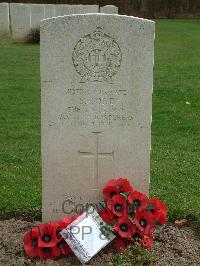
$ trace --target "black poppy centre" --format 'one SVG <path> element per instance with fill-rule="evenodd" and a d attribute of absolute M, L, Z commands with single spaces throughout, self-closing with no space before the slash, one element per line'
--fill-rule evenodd
<path fill-rule="evenodd" d="M 49 247 L 43 247 L 42 249 L 43 253 L 50 253 L 51 252 L 51 248 Z"/>
<path fill-rule="evenodd" d="M 120 225 L 120 230 L 124 232 L 127 232 L 128 230 L 129 229 L 127 224 L 125 223 L 124 223 Z"/>
<path fill-rule="evenodd" d="M 146 227 L 147 225 L 147 221 L 145 219 L 141 219 L 139 223 L 140 223 L 141 227 Z"/>
<path fill-rule="evenodd" d="M 46 243 L 49 243 L 51 240 L 51 235 L 47 234 L 46 234 L 42 236 L 42 241 Z"/>
<path fill-rule="evenodd" d="M 110 193 L 110 198 L 114 197 L 113 196 L 117 195 L 117 192 L 113 191 Z"/>
<path fill-rule="evenodd" d="M 62 230 L 57 230 L 56 233 L 57 238 L 60 239 L 62 237 L 60 233 Z"/>
<path fill-rule="evenodd" d="M 33 238 L 32 241 L 32 245 L 33 247 L 37 247 L 38 245 L 38 238 Z"/>
<path fill-rule="evenodd" d="M 134 208 L 138 208 L 141 204 L 141 201 L 139 199 L 135 199 L 133 202 L 133 206 Z"/>
<path fill-rule="evenodd" d="M 114 209 L 117 213 L 118 212 L 122 211 L 123 208 L 121 204 L 119 203 L 118 203 L 114 205 Z"/>
<path fill-rule="evenodd" d="M 140 233 L 138 232 L 136 232 L 133 236 L 133 240 L 135 241 L 139 241 L 141 237 Z"/>
<path fill-rule="evenodd" d="M 66 244 L 65 240 L 61 240 L 58 244 L 57 242 L 57 247 L 60 249 L 64 248 L 66 245 Z"/>

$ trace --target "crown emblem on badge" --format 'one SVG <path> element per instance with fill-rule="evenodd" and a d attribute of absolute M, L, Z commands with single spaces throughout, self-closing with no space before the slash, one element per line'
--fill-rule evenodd
<path fill-rule="evenodd" d="M 98 27 L 95 31 L 86 35 L 79 40 L 75 46 L 73 51 L 72 60 L 77 73 L 81 76 L 81 82 L 112 82 L 112 78 L 117 72 L 121 65 L 122 57 L 121 50 L 117 42 L 111 37 L 103 32 L 102 28 Z"/>

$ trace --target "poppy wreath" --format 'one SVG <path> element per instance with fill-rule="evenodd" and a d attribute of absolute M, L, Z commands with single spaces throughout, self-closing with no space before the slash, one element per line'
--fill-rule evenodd
<path fill-rule="evenodd" d="M 50 259 L 54 260 L 62 256 L 67 256 L 72 254 L 72 251 L 60 234 L 60 232 L 64 229 L 81 215 L 81 213 L 69 218 L 66 214 L 60 221 L 53 221 L 50 223 L 36 225 L 36 227 L 32 229 L 24 235 L 23 244 L 24 242 L 24 249 L 27 255 L 31 257 L 38 258 L 42 260 L 46 259 Z"/>
<path fill-rule="evenodd" d="M 108 182 L 103 190 L 104 197 L 106 204 L 106 208 L 99 213 L 100 217 L 110 226 L 106 228 L 113 232 L 116 236 L 115 242 L 117 250 L 121 251 L 126 248 L 129 244 L 133 244 L 140 243 L 144 249 L 150 249 L 153 245 L 153 233 L 157 225 L 162 225 L 166 223 L 167 211 L 167 207 L 164 202 L 161 201 L 157 198 L 150 199 L 146 195 L 142 193 L 137 191 L 130 183 L 127 179 L 123 178 L 119 178 L 117 179 L 113 179 Z"/>
<path fill-rule="evenodd" d="M 133 245 L 139 242 L 144 249 L 148 249 L 152 247 L 153 243 L 153 233 L 156 225 L 161 224 L 161 225 L 166 223 L 167 211 L 167 207 L 163 202 L 156 198 L 152 199 L 148 198 L 146 195 L 135 190 L 127 179 L 123 178 L 116 179 L 110 179 L 103 190 L 106 207 L 99 211 L 99 215 L 106 224 L 104 229 L 111 231 L 116 235 L 115 244 L 118 251 L 123 251 L 129 244 Z M 72 217 L 65 216 L 59 221 L 53 221 L 48 224 L 39 224 L 24 235 L 24 249 L 27 255 L 31 257 L 43 259 L 56 259 L 62 256 L 68 256 L 73 252 L 59 233 L 80 216 L 82 214 L 79 214 Z"/>
<path fill-rule="evenodd" d="M 25 234 L 23 239 L 24 245 L 24 249 L 27 255 L 31 257 L 37 257 L 41 259 L 41 260 L 46 259 L 55 259 L 61 256 L 62 255 L 66 256 L 71 254 L 72 252 L 71 250 L 63 238 L 61 237 L 60 232 L 68 225 L 73 221 L 73 218 L 71 218 L 64 216 L 62 220 L 60 221 L 53 221 L 49 224 L 40 224 L 35 227 Z"/>

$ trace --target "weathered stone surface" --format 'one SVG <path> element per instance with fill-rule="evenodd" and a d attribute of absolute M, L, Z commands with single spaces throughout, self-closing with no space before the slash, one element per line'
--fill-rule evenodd
<path fill-rule="evenodd" d="M 61 217 L 64 213 L 77 210 L 76 204 L 96 203 L 102 200 L 102 188 L 110 178 L 123 176 L 129 179 L 138 190 L 148 193 L 149 185 L 151 125 L 151 99 L 153 78 L 154 22 L 138 18 L 116 15 L 90 14 L 59 17 L 41 21 L 41 70 L 42 102 L 42 158 L 43 180 L 43 221 L 48 221 Z"/>
<path fill-rule="evenodd" d="M 9 7 L 8 3 L 0 3 L 0 35 L 9 35 Z"/>
<path fill-rule="evenodd" d="M 118 7 L 113 5 L 108 5 L 100 7 L 100 13 L 116 14 L 118 14 Z"/>
<path fill-rule="evenodd" d="M 30 7 L 31 13 L 30 11 L 31 17 L 31 27 L 32 29 L 37 28 L 39 28 L 40 24 L 41 23 L 39 22 L 45 18 L 45 6 L 42 4 L 31 4 Z"/>
<path fill-rule="evenodd" d="M 12 29 L 12 37 L 15 39 L 24 39 L 29 32 L 30 30 L 30 5 L 28 4 L 23 4 L 11 3 L 10 6 L 11 27 Z"/>
<path fill-rule="evenodd" d="M 43 17 L 48 18 L 56 17 L 55 16 L 55 5 L 51 4 L 45 4 L 45 16 Z"/>

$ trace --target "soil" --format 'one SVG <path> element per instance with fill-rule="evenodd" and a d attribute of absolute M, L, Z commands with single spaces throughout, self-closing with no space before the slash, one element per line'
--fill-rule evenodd
<path fill-rule="evenodd" d="M 170 266 L 171 265 L 200 265 L 200 238 L 198 225 L 194 223 L 189 224 L 179 228 L 172 224 L 168 224 L 161 229 L 161 231 L 157 231 L 155 235 L 155 245 L 152 252 L 155 255 L 156 261 L 154 265 Z M 74 255 L 66 258 L 62 258 L 56 261 L 41 261 L 27 257 L 23 250 L 23 244 L 22 240 L 25 233 L 35 226 L 36 223 L 13 219 L 5 220 L 0 221 L 0 265 L 40 265 L 80 265 L 80 264 Z M 97 255 L 88 265 L 108 265 L 114 251 L 112 247 L 106 248 Z"/>

